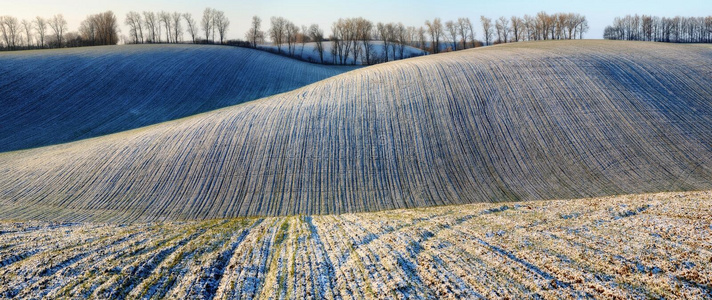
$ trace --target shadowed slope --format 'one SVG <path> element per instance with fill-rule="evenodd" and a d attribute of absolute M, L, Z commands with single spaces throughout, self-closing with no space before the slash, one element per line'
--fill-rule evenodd
<path fill-rule="evenodd" d="M 69 144 L 0 155 L 0 215 L 4 217 L 82 220 L 200 219 L 244 215 L 320 214 L 473 202 L 571 198 L 628 193 L 712 188 L 712 48 L 700 46 L 601 41 L 569 41 L 515 44 L 420 58 L 371 67 L 343 74 L 285 94 L 147 128 Z"/>
<path fill-rule="evenodd" d="M 327 67 L 305 63 L 251 49 L 213 46 L 181 45 L 131 45 L 57 50 L 29 51 L 0 54 L 0 152 L 54 144 L 128 130 L 200 113 L 288 91 L 352 69 L 344 67 Z"/>

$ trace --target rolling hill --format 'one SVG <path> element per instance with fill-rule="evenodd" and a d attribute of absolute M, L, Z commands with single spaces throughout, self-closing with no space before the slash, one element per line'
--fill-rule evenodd
<path fill-rule="evenodd" d="M 246 216 L 341 213 L 465 203 L 572 198 L 661 191 L 712 189 L 712 46 L 604 41 L 557 41 L 510 44 L 411 59 L 359 69 L 286 93 L 166 123 L 67 144 L 0 154 L 0 218 L 87 221 L 126 221 L 204 219 Z"/>
<path fill-rule="evenodd" d="M 130 45 L 107 47 L 91 47 L 61 50 L 28 51 L 0 53 L 0 134 L 0 152 L 43 146 L 118 132 L 184 117 L 288 91 L 352 69 L 345 67 L 329 67 L 305 63 L 251 49 L 213 46 L 179 45 Z"/>

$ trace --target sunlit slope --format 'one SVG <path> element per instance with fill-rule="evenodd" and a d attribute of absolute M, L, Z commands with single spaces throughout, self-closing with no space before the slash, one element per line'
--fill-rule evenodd
<path fill-rule="evenodd" d="M 616 194 L 712 188 L 712 48 L 706 46 L 600 41 L 571 41 L 516 44 L 424 57 L 371 67 L 344 74 L 289 93 L 151 127 L 75 143 L 0 155 L 0 215 L 4 217 L 79 220 L 199 219 L 234 216 L 337 213 L 461 203 L 585 197 Z"/>
<path fill-rule="evenodd" d="M 292 90 L 340 73 L 350 69 L 309 64 L 250 49 L 229 47 L 186 45 L 133 45 L 129 46 L 95 47 L 61 50 L 26 51 L 0 54 L 0 152 L 54 144 L 128 130 L 224 107 Z"/>

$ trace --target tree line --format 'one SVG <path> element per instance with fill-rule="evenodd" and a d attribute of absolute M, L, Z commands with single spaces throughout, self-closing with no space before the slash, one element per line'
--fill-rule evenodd
<path fill-rule="evenodd" d="M 13 50 L 44 48 L 78 47 L 83 46 L 108 45 L 116 45 L 119 40 L 118 34 L 119 30 L 116 16 L 110 11 L 88 16 L 81 24 L 77 32 L 68 32 L 67 22 L 61 13 L 49 18 L 37 17 L 33 20 L 24 20 L 20 21 L 16 18 L 11 16 L 0 16 L 0 33 L 3 37 L 0 41 L 0 49 Z"/>
<path fill-rule="evenodd" d="M 297 44 L 301 44 L 303 53 L 305 43 L 313 43 L 321 63 L 344 64 L 350 61 L 354 63 L 360 58 L 366 65 L 404 58 L 408 55 L 405 48 L 412 47 L 433 53 L 466 49 L 486 45 L 535 40 L 583 38 L 583 34 L 589 30 L 585 16 L 574 13 L 561 13 L 551 14 L 540 12 L 535 15 L 504 17 L 493 20 L 484 16 L 480 16 L 480 28 L 483 34 L 482 40 L 478 40 L 475 33 L 476 24 L 466 17 L 443 22 L 440 18 L 425 21 L 422 26 L 406 26 L 401 22 L 375 23 L 363 18 L 341 18 L 331 25 L 331 34 L 327 36 L 318 24 L 298 26 L 284 17 L 272 17 L 267 31 L 262 30 L 262 20 L 254 15 L 249 29 L 245 34 L 246 42 L 236 41 L 238 45 L 256 47 L 269 39 L 276 47 L 278 53 L 296 57 Z M 0 18 L 3 40 L 2 47 L 11 50 L 32 48 L 84 46 L 118 44 L 118 23 L 113 13 L 109 12 L 89 16 L 81 23 L 78 33 L 67 33 L 67 23 L 61 14 L 48 19 L 39 18 L 35 20 L 18 22 L 16 18 L 8 16 Z M 125 43 L 224 43 L 230 22 L 223 11 L 206 7 L 200 20 L 195 20 L 190 13 L 168 12 L 132 11 L 127 13 L 124 23 L 129 29 Z M 325 54 L 328 48 L 331 55 L 331 61 L 327 61 Z M 53 34 L 48 35 L 48 26 Z"/>
<path fill-rule="evenodd" d="M 186 42 L 183 34 L 188 33 L 191 43 L 224 43 L 225 39 L 230 23 L 224 12 L 210 8 L 205 8 L 201 20 L 195 20 L 190 13 L 183 13 L 175 12 L 171 13 L 163 11 L 159 12 L 151 12 L 145 11 L 141 13 L 133 11 L 127 13 L 125 23 L 129 28 L 129 43 L 139 44 L 144 43 L 179 43 Z"/>
<path fill-rule="evenodd" d="M 604 30 L 604 38 L 612 40 L 623 40 L 646 41 L 664 42 L 681 43 L 712 43 L 712 16 L 704 17 L 682 17 L 678 16 L 671 18 L 637 14 L 635 15 L 627 15 L 623 18 L 617 17 L 613 20 L 613 25 L 607 26 Z"/>
<path fill-rule="evenodd" d="M 50 18 L 37 17 L 33 20 L 20 20 L 11 16 L 0 16 L 0 50 L 19 50 L 43 48 L 55 48 L 106 45 L 117 45 L 120 39 L 119 21 L 112 11 L 102 13 L 90 15 L 81 23 L 77 32 L 69 32 L 66 20 L 62 14 L 58 14 Z M 226 35 L 230 22 L 224 12 L 206 7 L 201 20 L 194 20 L 191 14 L 187 13 L 149 12 L 140 13 L 132 11 L 127 14 L 124 24 L 129 27 L 129 37 L 126 37 L 125 43 L 177 43 L 186 42 L 183 37 L 186 32 L 190 35 L 190 42 L 197 43 L 224 43 Z"/>
<path fill-rule="evenodd" d="M 476 39 L 474 23 L 468 18 L 464 17 L 444 22 L 439 18 L 425 21 L 423 27 L 406 26 L 401 23 L 374 23 L 363 18 L 342 18 L 332 24 L 331 35 L 326 36 L 318 24 L 298 26 L 283 17 L 271 17 L 270 26 L 266 32 L 261 30 L 262 20 L 257 16 L 253 17 L 250 29 L 244 35 L 251 47 L 256 47 L 269 38 L 276 47 L 276 52 L 295 57 L 296 45 L 313 42 L 321 63 L 345 64 L 350 60 L 354 64 L 360 57 L 365 64 L 371 64 L 406 58 L 405 50 L 408 46 L 435 53 L 460 50 L 486 45 L 533 40 L 564 39 L 582 39 L 589 28 L 585 16 L 574 13 L 563 13 L 549 14 L 541 12 L 533 16 L 527 15 L 523 17 L 513 16 L 511 18 L 501 17 L 495 20 L 481 16 L 480 20 L 484 41 Z M 331 43 L 330 51 L 332 61 L 326 61 L 324 43 Z M 374 41 L 378 41 L 382 51 L 377 51 Z"/>

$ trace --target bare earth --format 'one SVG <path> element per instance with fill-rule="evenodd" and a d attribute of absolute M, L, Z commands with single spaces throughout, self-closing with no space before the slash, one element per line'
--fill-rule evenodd
<path fill-rule="evenodd" d="M 223 220 L 120 225 L 82 223 L 0 222 L 0 297 L 39 298 L 43 297 L 98 298 L 128 297 L 133 298 L 266 298 L 315 299 L 464 297 L 469 298 L 577 297 L 594 298 L 712 298 L 712 191 L 648 194 L 573 200 L 536 201 L 501 204 L 478 204 L 339 215 L 227 219 Z"/>

